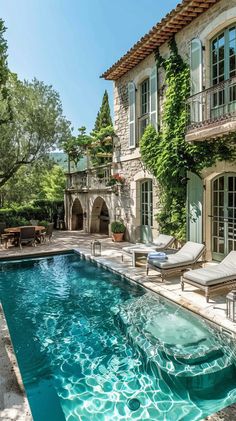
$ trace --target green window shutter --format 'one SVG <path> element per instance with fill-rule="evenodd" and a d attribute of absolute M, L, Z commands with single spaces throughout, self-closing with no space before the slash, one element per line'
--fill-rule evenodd
<path fill-rule="evenodd" d="M 202 44 L 200 39 L 196 38 L 191 41 L 190 46 L 190 68 L 191 90 L 191 95 L 195 95 L 202 91 L 203 87 L 202 86 Z M 191 103 L 190 116 L 191 114 L 191 121 L 197 123 L 202 121 L 202 116 L 203 110 L 201 96 L 196 96 Z"/>
<path fill-rule="evenodd" d="M 136 103 L 135 105 L 136 99 L 136 90 L 134 82 L 129 82 L 128 87 L 128 91 L 129 111 L 129 148 L 134 148 L 136 145 L 136 118 Z"/>
<path fill-rule="evenodd" d="M 201 178 L 197 175 L 189 171 L 187 175 L 188 180 L 187 189 L 187 240 L 202 243 L 203 237 L 202 233 L 203 225 L 202 221 L 203 215 L 202 216 L 203 210 L 203 182 Z"/>
<path fill-rule="evenodd" d="M 198 93 L 202 91 L 202 44 L 200 40 L 201 39 L 196 38 L 191 41 L 190 46 L 190 61 L 191 83 L 191 94 L 193 95 Z"/>
<path fill-rule="evenodd" d="M 157 131 L 158 123 L 157 124 L 158 117 L 158 112 L 157 114 L 158 107 L 157 88 L 157 69 L 156 64 L 152 69 L 150 77 L 150 122 Z"/>

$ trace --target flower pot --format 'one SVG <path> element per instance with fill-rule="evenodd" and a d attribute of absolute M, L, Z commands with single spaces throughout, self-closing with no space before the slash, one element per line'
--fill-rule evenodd
<path fill-rule="evenodd" d="M 123 239 L 124 233 L 112 233 L 112 238 L 114 242 L 119 242 L 123 241 Z"/>

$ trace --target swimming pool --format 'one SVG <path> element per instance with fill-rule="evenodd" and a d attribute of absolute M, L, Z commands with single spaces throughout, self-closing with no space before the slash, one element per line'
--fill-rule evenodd
<path fill-rule="evenodd" d="M 125 420 L 129 419 L 171 421 L 196 421 L 213 412 L 236 401 L 236 374 L 233 354 L 229 345 L 222 343 L 220 335 L 200 320 L 165 300 L 159 299 L 112 273 L 71 253 L 43 258 L 1 263 L 0 296 L 23 380 L 33 415 L 34 421 L 73 421 L 77 420 L 90 421 Z"/>

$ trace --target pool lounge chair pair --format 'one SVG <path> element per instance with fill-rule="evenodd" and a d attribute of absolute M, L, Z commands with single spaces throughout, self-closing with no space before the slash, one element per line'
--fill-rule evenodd
<path fill-rule="evenodd" d="M 201 266 L 203 262 L 202 258 L 204 254 L 205 250 L 205 246 L 202 244 L 188 241 L 181 249 L 174 254 L 168 255 L 166 259 L 150 258 L 147 259 L 146 274 L 148 275 L 150 269 L 156 270 L 160 275 L 162 282 L 165 277 L 172 274 L 181 273 L 181 274 L 190 269 L 195 268 Z"/>
<path fill-rule="evenodd" d="M 138 243 L 132 246 L 123 247 L 122 250 L 122 261 L 124 261 L 124 255 L 128 256 L 132 258 L 132 266 L 136 266 L 137 257 L 140 256 L 147 256 L 151 252 L 161 251 L 166 250 L 172 246 L 175 240 L 176 239 L 172 236 L 161 234 L 157 237 L 157 238 L 145 244 L 143 243 Z"/>
<path fill-rule="evenodd" d="M 155 259 L 148 259 L 147 264 L 147 276 L 150 268 L 159 271 L 162 282 L 166 275 L 178 273 L 182 273 L 181 286 L 183 292 L 186 283 L 205 291 L 206 302 L 209 302 L 209 296 L 211 292 L 227 287 L 236 286 L 236 251 L 232 251 L 226 256 L 222 262 L 214 266 L 196 269 L 204 263 L 203 257 L 205 250 L 205 245 L 188 241 L 177 253 L 168 256 L 167 260 Z"/>
<path fill-rule="evenodd" d="M 219 290 L 223 288 L 234 287 L 236 286 L 236 251 L 231 251 L 223 260 L 222 262 L 214 266 L 189 271 L 184 274 L 181 280 L 181 286 L 184 291 L 184 284 L 187 283 L 205 291 L 206 302 L 209 302 L 209 298 L 210 292 Z"/>

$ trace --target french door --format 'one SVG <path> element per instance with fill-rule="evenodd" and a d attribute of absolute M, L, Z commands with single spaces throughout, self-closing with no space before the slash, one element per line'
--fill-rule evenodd
<path fill-rule="evenodd" d="M 212 94 L 211 103 L 211 118 L 218 118 L 223 115 L 236 111 L 236 84 L 235 80 L 236 72 L 236 26 L 235 25 L 225 29 L 214 38 L 211 43 L 211 74 L 212 86 L 215 87 Z"/>
<path fill-rule="evenodd" d="M 140 187 L 140 197 L 141 201 L 140 206 L 141 216 L 140 214 L 141 224 L 141 235 L 140 233 L 141 241 L 145 243 L 153 241 L 152 240 L 152 236 L 153 216 L 153 185 L 152 180 L 145 180 L 141 182 Z"/>
<path fill-rule="evenodd" d="M 220 176 L 213 180 L 212 185 L 212 257 L 216 260 L 221 260 L 232 250 L 236 250 L 236 173 L 231 174 L 225 174 Z"/>

